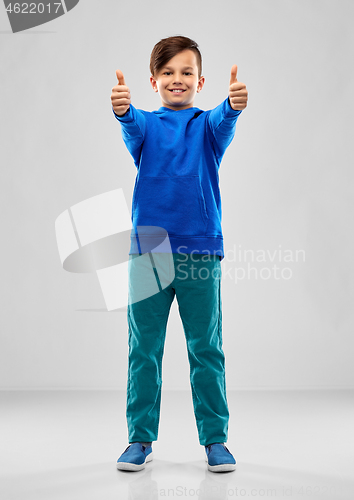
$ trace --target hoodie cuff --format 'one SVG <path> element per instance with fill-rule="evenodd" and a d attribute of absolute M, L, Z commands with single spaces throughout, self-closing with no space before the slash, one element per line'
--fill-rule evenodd
<path fill-rule="evenodd" d="M 117 120 L 119 120 L 123 119 L 124 122 L 124 118 L 132 119 L 131 110 L 131 105 L 129 105 L 129 107 L 127 111 L 126 111 L 124 115 L 118 116 L 114 111 L 113 107 L 112 105 L 112 110 Z"/>

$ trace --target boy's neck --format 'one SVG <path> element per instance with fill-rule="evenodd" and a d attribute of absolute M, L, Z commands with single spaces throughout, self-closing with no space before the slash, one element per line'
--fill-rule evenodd
<path fill-rule="evenodd" d="M 165 103 L 162 101 L 161 105 L 162 107 L 170 109 L 176 111 L 182 110 L 189 109 L 194 107 L 194 102 L 189 104 L 190 105 L 179 107 L 175 106 L 177 107 L 170 106 Z"/>

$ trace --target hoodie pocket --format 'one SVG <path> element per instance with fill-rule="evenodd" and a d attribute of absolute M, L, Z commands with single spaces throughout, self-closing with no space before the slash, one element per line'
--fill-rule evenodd
<path fill-rule="evenodd" d="M 171 235 L 191 236 L 204 235 L 209 220 L 200 179 L 198 175 L 189 175 L 187 176 L 142 176 L 139 178 L 135 195 L 133 199 L 133 222 L 134 226 L 158 226 L 163 228 Z"/>

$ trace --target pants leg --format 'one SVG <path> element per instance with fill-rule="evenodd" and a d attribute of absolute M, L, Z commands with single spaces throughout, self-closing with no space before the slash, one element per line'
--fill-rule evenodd
<path fill-rule="evenodd" d="M 225 373 L 225 360 L 222 345 L 222 314 L 221 291 L 221 265 L 219 257 L 214 255 L 204 256 L 200 254 L 173 254 L 175 262 L 175 273 L 174 286 L 185 334 L 190 367 L 190 380 L 194 409 L 200 444 L 205 445 L 217 442 L 222 443 L 227 442 L 229 413 L 226 394 Z"/>
<path fill-rule="evenodd" d="M 130 255 L 129 266 L 129 299 L 127 316 L 128 320 L 128 340 L 129 348 L 126 415 L 127 419 L 129 443 L 134 442 L 150 442 L 157 441 L 160 412 L 162 377 L 162 363 L 167 323 L 171 305 L 174 299 L 175 291 L 171 284 L 160 291 L 151 264 L 148 253 L 143 256 Z"/>

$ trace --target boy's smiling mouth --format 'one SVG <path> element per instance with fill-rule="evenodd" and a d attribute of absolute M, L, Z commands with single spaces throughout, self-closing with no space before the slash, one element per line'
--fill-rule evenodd
<path fill-rule="evenodd" d="M 175 93 L 182 93 L 186 90 L 184 89 L 168 89 L 170 92 Z"/>

